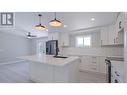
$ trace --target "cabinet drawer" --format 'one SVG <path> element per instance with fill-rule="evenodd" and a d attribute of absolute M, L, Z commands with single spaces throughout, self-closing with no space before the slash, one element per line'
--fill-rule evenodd
<path fill-rule="evenodd" d="M 91 71 L 93 71 L 97 72 L 98 71 L 97 67 L 89 67 L 90 72 Z"/>
<path fill-rule="evenodd" d="M 97 62 L 92 62 L 89 64 L 93 65 L 97 65 Z"/>
<path fill-rule="evenodd" d="M 95 65 L 91 65 L 88 67 L 90 71 L 98 71 L 98 67 Z"/>

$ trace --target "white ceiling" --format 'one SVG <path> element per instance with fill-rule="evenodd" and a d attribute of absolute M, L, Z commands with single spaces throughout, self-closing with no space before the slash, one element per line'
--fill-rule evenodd
<path fill-rule="evenodd" d="M 16 12 L 15 15 L 15 24 L 17 31 L 19 28 L 20 32 L 22 32 L 26 34 L 27 32 L 31 32 L 39 37 L 43 37 L 48 35 L 48 32 L 54 32 L 55 31 L 61 32 L 68 31 L 68 32 L 74 30 L 93 27 L 100 26 L 102 26 L 113 23 L 116 19 L 118 13 L 114 12 L 58 12 L 56 13 L 57 19 L 61 21 L 64 24 L 60 27 L 56 28 L 54 28 L 48 25 L 49 21 L 50 21 L 54 19 L 54 13 L 52 12 L 44 12 L 40 13 L 42 14 L 42 24 L 50 31 L 46 32 L 48 31 L 43 30 L 45 31 L 40 32 L 36 30 L 35 30 L 34 26 L 38 24 L 38 14 L 41 14 L 37 12 Z M 91 18 L 95 18 L 95 21 L 91 21 Z M 67 25 L 67 28 L 63 27 L 63 25 Z"/>

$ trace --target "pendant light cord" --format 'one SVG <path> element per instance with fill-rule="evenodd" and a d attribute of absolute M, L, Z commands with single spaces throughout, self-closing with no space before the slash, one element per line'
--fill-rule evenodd
<path fill-rule="evenodd" d="M 55 20 L 56 18 L 56 12 L 54 13 L 55 15 Z"/>
<path fill-rule="evenodd" d="M 38 17 L 39 15 L 39 24 L 41 24 L 41 16 L 43 15 L 39 14 Z"/>

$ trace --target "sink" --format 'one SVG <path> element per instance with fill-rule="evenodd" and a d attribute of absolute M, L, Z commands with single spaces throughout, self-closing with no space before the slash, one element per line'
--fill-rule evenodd
<path fill-rule="evenodd" d="M 67 58 L 69 57 L 61 56 L 56 56 L 56 55 L 53 57 L 58 58 Z"/>

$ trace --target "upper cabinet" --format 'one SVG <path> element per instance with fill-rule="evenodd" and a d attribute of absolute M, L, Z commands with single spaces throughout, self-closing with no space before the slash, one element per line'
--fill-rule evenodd
<path fill-rule="evenodd" d="M 108 45 L 123 45 L 123 39 L 124 31 L 123 33 L 124 25 L 124 13 L 120 13 L 117 18 L 116 23 L 108 26 L 106 26 L 102 28 L 101 29 L 101 46 Z"/>
<path fill-rule="evenodd" d="M 54 32 L 49 32 L 48 35 L 48 40 L 58 40 L 59 47 L 60 46 L 64 47 L 65 45 L 65 47 L 68 46 L 69 46 L 69 34 L 66 32 L 60 32 L 62 33 Z"/>
<path fill-rule="evenodd" d="M 101 46 L 110 45 L 122 45 L 123 43 L 123 32 L 117 32 L 116 30 L 116 26 L 115 25 L 112 25 L 108 26 L 101 28 Z"/>
<path fill-rule="evenodd" d="M 119 32 L 124 28 L 124 13 L 122 12 L 120 13 L 119 14 L 116 21 L 116 31 Z"/>
<path fill-rule="evenodd" d="M 59 33 L 55 32 L 49 32 L 48 35 L 48 40 L 58 40 L 59 38 Z"/>
<path fill-rule="evenodd" d="M 61 33 L 60 32 L 61 37 L 60 40 L 61 46 L 69 46 L 69 34 L 65 32 Z"/>
<path fill-rule="evenodd" d="M 101 29 L 101 45 L 108 45 L 109 40 L 108 37 L 109 33 L 108 35 L 108 27 L 104 27 L 102 28 Z"/>
<path fill-rule="evenodd" d="M 108 31 L 109 29 L 108 34 L 108 38 L 109 40 L 108 45 L 114 45 L 118 44 L 118 39 L 119 41 L 118 36 L 116 29 L 116 25 L 114 24 L 109 26 L 108 27 Z"/>

